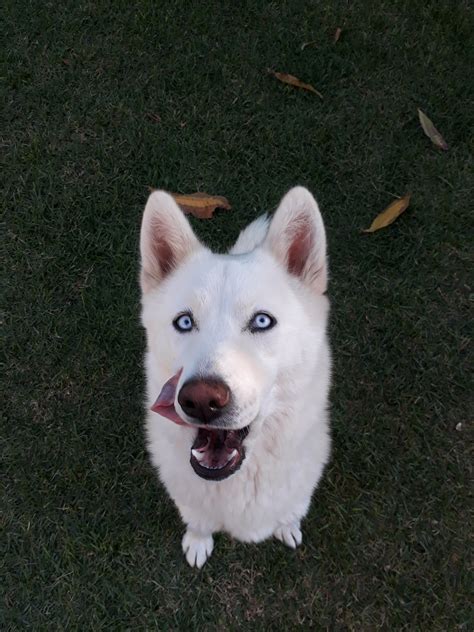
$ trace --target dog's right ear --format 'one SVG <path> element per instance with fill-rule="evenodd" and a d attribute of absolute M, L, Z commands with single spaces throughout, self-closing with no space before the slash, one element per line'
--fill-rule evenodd
<path fill-rule="evenodd" d="M 326 239 L 324 225 L 317 202 L 306 188 L 299 186 L 292 189 L 285 195 L 271 220 L 267 236 L 263 244 L 285 266 L 289 273 L 297 277 L 306 285 L 319 294 L 326 292 L 327 280 Z"/>
<path fill-rule="evenodd" d="M 174 269 L 193 252 L 202 246 L 192 230 L 191 226 L 172 196 L 164 191 L 153 191 L 149 197 L 143 215 L 140 239 L 141 265 L 140 278 L 141 289 L 144 294 L 152 290 Z"/>

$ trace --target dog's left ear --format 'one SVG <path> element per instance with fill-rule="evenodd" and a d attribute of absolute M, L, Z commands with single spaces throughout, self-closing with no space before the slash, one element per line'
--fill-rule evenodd
<path fill-rule="evenodd" d="M 281 201 L 271 221 L 267 236 L 263 244 L 286 268 L 288 272 L 300 278 L 302 282 L 310 287 L 317 293 L 322 294 L 327 290 L 326 238 L 323 220 L 317 203 L 312 195 L 306 188 L 299 186 L 290 190 Z"/>

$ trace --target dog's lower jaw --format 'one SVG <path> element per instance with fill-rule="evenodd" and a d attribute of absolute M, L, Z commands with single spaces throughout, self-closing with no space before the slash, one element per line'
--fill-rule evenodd
<path fill-rule="evenodd" d="M 189 566 L 201 569 L 207 560 L 211 556 L 213 549 L 213 539 L 212 534 L 203 535 L 195 531 L 188 527 L 182 541 L 182 548 Z"/>

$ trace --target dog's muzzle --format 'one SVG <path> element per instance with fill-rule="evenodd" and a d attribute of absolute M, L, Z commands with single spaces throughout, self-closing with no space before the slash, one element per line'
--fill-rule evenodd
<path fill-rule="evenodd" d="M 231 401 L 231 393 L 229 387 L 221 380 L 212 377 L 188 380 L 181 388 L 178 395 L 178 401 L 183 411 L 196 422 L 188 423 L 179 416 L 174 405 L 177 386 L 183 369 L 181 369 L 165 383 L 156 401 L 152 406 L 152 410 L 179 425 L 197 428 L 197 434 L 191 448 L 190 463 L 196 474 L 207 480 L 221 481 L 233 474 L 240 468 L 245 458 L 245 449 L 243 443 L 249 431 L 249 426 L 237 430 L 216 427 L 224 414 L 229 412 Z"/>

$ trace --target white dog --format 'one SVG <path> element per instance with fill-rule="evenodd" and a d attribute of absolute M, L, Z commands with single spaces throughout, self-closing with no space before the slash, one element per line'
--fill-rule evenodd
<path fill-rule="evenodd" d="M 228 255 L 214 254 L 199 242 L 172 196 L 162 191 L 152 192 L 145 207 L 141 232 L 141 257 L 142 321 L 147 333 L 146 373 L 147 377 L 147 428 L 148 448 L 161 480 L 177 506 L 187 528 L 182 544 L 189 565 L 201 568 L 213 550 L 213 532 L 224 531 L 244 542 L 258 542 L 273 535 L 294 549 L 302 540 L 300 525 L 331 452 L 327 406 L 330 377 L 330 356 L 326 332 L 329 304 L 325 294 L 327 283 L 326 242 L 323 222 L 316 201 L 304 187 L 294 187 L 283 199 L 270 222 L 265 216 L 251 223 L 241 234 Z"/>

